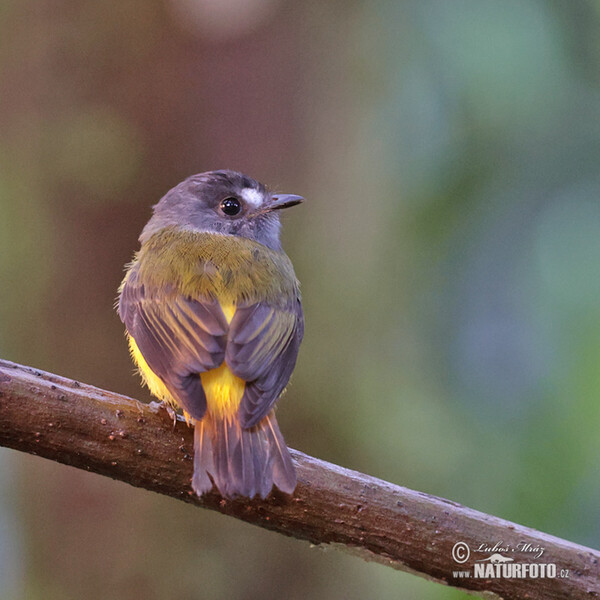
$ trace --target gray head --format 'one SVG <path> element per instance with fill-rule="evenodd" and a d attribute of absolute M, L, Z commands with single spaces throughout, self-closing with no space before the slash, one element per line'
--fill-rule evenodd
<path fill-rule="evenodd" d="M 260 183 L 241 173 L 225 170 L 219 170 L 193 175 L 169 191 L 153 208 L 153 215 L 145 227 L 139 239 L 142 244 L 156 232 L 166 227 L 176 226 L 181 229 L 240 236 L 254 240 L 276 250 L 281 248 L 279 238 L 280 224 L 278 210 L 300 203 L 303 199 L 299 196 L 284 194 L 272 194 Z"/>

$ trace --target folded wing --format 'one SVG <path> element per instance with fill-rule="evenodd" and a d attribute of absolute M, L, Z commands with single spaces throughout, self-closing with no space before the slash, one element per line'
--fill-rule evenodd
<path fill-rule="evenodd" d="M 199 300 L 187 298 L 166 290 L 154 290 L 150 292 L 138 281 L 136 272 L 132 270 L 123 287 L 119 301 L 119 314 L 129 333 L 134 339 L 146 362 L 188 414 L 197 419 L 202 419 L 206 410 L 206 399 L 199 374 L 220 366 L 225 358 L 228 323 L 217 300 Z"/>
<path fill-rule="evenodd" d="M 295 297 L 283 306 L 277 306 L 267 301 L 238 306 L 231 322 L 225 356 L 225 360 L 234 374 L 247 382 L 239 410 L 240 424 L 247 428 L 258 424 L 268 413 L 287 385 L 295 365 L 304 329 L 302 309 L 299 297 Z"/>

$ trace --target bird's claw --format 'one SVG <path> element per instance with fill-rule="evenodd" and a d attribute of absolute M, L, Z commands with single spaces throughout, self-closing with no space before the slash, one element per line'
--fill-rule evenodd
<path fill-rule="evenodd" d="M 177 413 L 175 409 L 170 405 L 167 403 L 163 401 L 162 400 L 159 404 L 159 408 L 165 410 L 173 422 L 173 429 L 175 429 L 177 422 Z"/>

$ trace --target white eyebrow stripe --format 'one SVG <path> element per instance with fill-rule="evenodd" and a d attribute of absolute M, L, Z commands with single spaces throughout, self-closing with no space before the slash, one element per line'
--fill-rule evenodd
<path fill-rule="evenodd" d="M 263 200 L 263 195 L 258 190 L 251 188 L 244 188 L 241 193 L 241 195 L 245 202 L 252 206 L 256 208 L 262 204 Z"/>

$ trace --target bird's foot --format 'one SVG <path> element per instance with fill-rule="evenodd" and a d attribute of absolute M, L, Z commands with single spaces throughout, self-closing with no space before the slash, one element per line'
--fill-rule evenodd
<path fill-rule="evenodd" d="M 158 402 L 158 408 L 166 411 L 173 423 L 173 429 L 175 429 L 177 422 L 177 418 L 178 416 L 176 411 L 171 405 L 164 401 Z"/>

